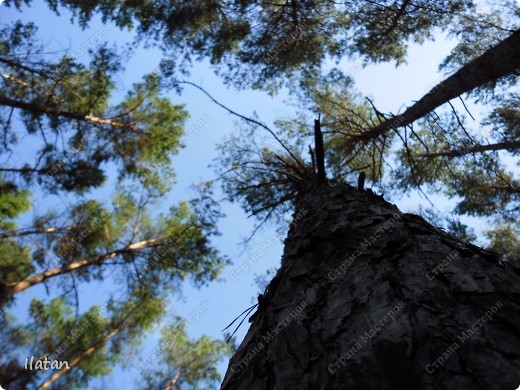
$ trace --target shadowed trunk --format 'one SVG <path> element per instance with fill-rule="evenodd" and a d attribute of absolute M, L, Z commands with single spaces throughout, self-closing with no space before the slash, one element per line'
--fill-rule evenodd
<path fill-rule="evenodd" d="M 472 389 L 515 389 L 520 383 L 520 270 L 499 262 L 497 255 L 456 239 L 429 224 L 420 217 L 400 212 L 397 208 L 369 191 L 359 191 L 342 183 L 333 187 L 323 182 L 309 182 L 300 187 L 295 213 L 304 217 L 295 222 L 286 239 L 281 268 L 259 300 L 259 306 L 247 335 L 229 364 L 221 389 Z"/>

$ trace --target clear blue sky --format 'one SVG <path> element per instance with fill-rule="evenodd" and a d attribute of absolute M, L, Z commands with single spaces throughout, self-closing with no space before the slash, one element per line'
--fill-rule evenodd
<path fill-rule="evenodd" d="M 274 229 L 261 230 L 245 250 L 237 244 L 252 231 L 253 223 L 236 204 L 223 203 L 223 209 L 227 216 L 220 224 L 221 236 L 213 241 L 220 251 L 230 257 L 234 264 L 225 269 L 221 276 L 222 281 L 198 290 L 189 285 L 184 288 L 184 300 L 175 299 L 171 307 L 179 315 L 186 316 L 202 302 L 209 301 L 209 307 L 198 321 L 190 324 L 189 332 L 194 338 L 204 334 L 220 338 L 222 329 L 241 312 L 255 301 L 259 289 L 254 283 L 254 274 L 262 274 L 267 269 L 278 265 L 282 254 L 284 237 L 276 235 Z M 368 67 L 355 74 L 356 85 L 362 93 L 372 97 L 381 111 L 395 113 L 419 98 L 440 78 L 436 68 L 453 44 L 438 35 L 436 42 L 429 42 L 420 47 L 411 46 L 407 65 L 396 68 L 392 63 Z M 187 130 L 206 114 L 210 118 L 198 134 L 188 139 L 187 146 L 173 161 L 177 174 L 177 185 L 161 206 L 166 210 L 170 205 L 193 196 L 188 187 L 195 182 L 214 178 L 214 172 L 207 167 L 217 155 L 215 147 L 228 134 L 238 131 L 236 120 L 214 104 L 198 90 L 187 86 L 181 97 L 172 93 L 168 95 L 174 103 L 184 103 L 190 114 Z M 272 99 L 267 93 L 244 91 L 234 94 L 213 73 L 208 63 L 194 65 L 190 80 L 201 85 L 222 103 L 243 114 L 250 115 L 255 111 L 264 122 L 270 124 L 278 117 L 288 117 L 294 110 L 284 102 L 287 96 L 284 92 Z M 70 23 L 70 14 L 64 10 L 59 17 L 49 11 L 46 5 L 36 1 L 21 13 L 0 5 L 0 23 L 21 19 L 25 22 L 32 21 L 39 27 L 39 35 L 43 42 L 47 43 L 50 50 L 65 49 L 73 51 L 81 46 L 102 24 L 96 19 L 85 32 Z M 153 70 L 159 62 L 160 54 L 157 50 L 140 48 L 135 55 L 126 65 L 126 72 L 118 76 L 118 85 L 122 94 L 144 74 Z M 81 301 L 84 308 L 92 304 L 102 304 L 111 288 L 109 283 L 81 285 Z M 278 243 L 271 247 L 258 261 L 250 272 L 235 281 L 231 279 L 231 273 L 258 250 L 266 240 L 274 236 Z M 137 375 L 131 369 L 125 370 L 117 369 L 105 382 L 104 386 L 112 385 L 118 388 L 132 388 Z M 44 288 L 33 288 L 18 298 L 16 312 L 22 319 L 32 296 L 45 297 Z M 133 39 L 131 33 L 112 28 L 103 36 L 103 40 L 122 46 Z M 415 210 L 419 203 L 426 205 L 425 201 L 413 196 L 400 199 L 390 199 L 405 211 Z M 145 353 L 156 346 L 160 329 L 159 325 L 145 340 L 144 349 Z M 55 201 L 36 192 L 35 199 L 40 210 Z M 440 210 L 445 211 L 450 208 L 449 201 L 434 195 L 432 199 Z M 94 193 L 107 201 L 112 193 L 105 189 Z M 242 340 L 249 325 L 246 321 L 237 335 L 238 341 Z M 220 365 L 222 375 L 227 366 L 225 362 Z M 355 63 L 350 62 L 343 65 L 348 69 Z"/>

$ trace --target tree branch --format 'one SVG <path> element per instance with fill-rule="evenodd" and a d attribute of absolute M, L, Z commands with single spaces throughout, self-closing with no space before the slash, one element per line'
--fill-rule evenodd
<path fill-rule="evenodd" d="M 49 228 L 38 229 L 20 230 L 16 230 L 0 233 L 0 239 L 15 237 L 19 237 L 36 234 L 52 234 L 65 232 L 74 230 L 74 226 L 69 226 L 71 227 L 57 228 L 53 227 Z"/>
<path fill-rule="evenodd" d="M 435 157 L 456 157 L 466 155 L 472 153 L 488 151 L 505 150 L 515 150 L 520 148 L 520 141 L 507 141 L 499 143 L 484 145 L 476 145 L 471 147 L 460 149 L 454 149 L 446 151 L 437 152 L 421 154 L 417 155 L 420 157 L 424 157 L 428 158 Z"/>
<path fill-rule="evenodd" d="M 443 104 L 454 98 L 492 81 L 514 73 L 520 66 L 520 29 L 507 38 L 464 66 L 451 76 L 436 86 L 402 114 L 394 116 L 384 122 L 361 134 L 351 136 L 356 139 L 374 139 L 390 130 L 406 126 L 419 119 Z"/>
<path fill-rule="evenodd" d="M 107 119 L 105 119 L 90 115 L 76 112 L 71 112 L 52 107 L 47 107 L 32 103 L 25 102 L 8 98 L 4 96 L 0 96 L 0 105 L 16 108 L 32 112 L 38 114 L 43 114 L 56 117 L 62 117 L 75 120 L 90 122 L 94 124 L 109 125 L 116 128 L 120 128 L 131 129 L 135 131 L 139 131 L 139 128 L 133 125 L 114 121 Z"/>
<path fill-rule="evenodd" d="M 201 91 L 207 96 L 216 104 L 227 111 L 231 114 L 256 125 L 268 131 L 273 137 L 294 160 L 298 165 L 304 172 L 306 169 L 302 162 L 295 155 L 268 126 L 256 120 L 237 113 L 218 101 L 212 96 L 204 89 L 198 85 L 192 82 L 188 81 L 178 81 L 177 84 L 187 84 L 193 86 Z"/>
<path fill-rule="evenodd" d="M 19 282 L 9 283 L 5 285 L 4 291 L 6 294 L 13 295 L 25 290 L 34 285 L 40 284 L 46 280 L 75 270 L 96 264 L 98 264 L 105 260 L 116 257 L 121 254 L 134 252 L 141 249 L 158 245 L 163 239 L 151 239 L 134 243 L 123 248 L 111 252 L 76 261 L 66 265 L 45 271 L 31 277 L 25 279 Z"/>

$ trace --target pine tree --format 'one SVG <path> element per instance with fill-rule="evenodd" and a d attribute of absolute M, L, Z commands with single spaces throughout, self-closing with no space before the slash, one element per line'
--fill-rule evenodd
<path fill-rule="evenodd" d="M 175 317 L 168 326 L 162 327 L 160 343 L 153 352 L 153 368 L 145 364 L 148 360 L 142 363 L 143 367 L 139 366 L 139 372 L 144 371 L 143 380 L 145 385 L 139 385 L 151 389 L 170 389 L 186 387 L 197 388 L 203 386 L 215 385 L 220 382 L 221 378 L 215 367 L 218 362 L 225 356 L 229 356 L 231 351 L 230 345 L 221 340 L 216 340 L 204 335 L 196 339 L 190 339 L 186 331 L 186 326 L 180 318 Z"/>
<path fill-rule="evenodd" d="M 250 142 L 235 137 L 234 147 L 223 160 L 226 169 L 229 165 L 254 170 L 253 180 L 244 180 L 240 175 L 228 176 L 226 187 L 230 195 L 238 197 L 252 214 L 266 218 L 292 208 L 294 217 L 286 241 L 280 269 L 258 300 L 257 312 L 250 318 L 251 326 L 243 342 L 231 360 L 222 389 L 317 387 L 329 389 L 360 388 L 429 388 L 496 389 L 515 386 L 519 381 L 520 355 L 510 347 L 520 342 L 516 327 L 510 325 L 513 318 L 520 318 L 517 302 L 520 271 L 498 255 L 447 234 L 418 216 L 401 212 L 359 181 L 357 189 L 338 180 L 328 181 L 320 164 L 324 164 L 321 126 L 318 119 L 315 123 L 315 153 L 311 149 L 312 164 L 303 162 L 302 144 L 281 144 L 277 150 L 253 150 Z M 362 103 L 346 106 L 337 103 L 334 89 L 315 83 L 316 102 L 325 109 L 327 126 L 346 126 L 345 131 L 333 131 L 327 145 L 335 148 L 333 157 L 354 165 L 372 160 L 372 177 L 383 174 L 365 141 L 379 142 L 379 165 L 383 163 L 386 130 L 395 130 L 403 143 L 401 164 L 411 170 L 411 181 L 418 186 L 424 183 L 424 170 L 431 172 L 431 182 L 447 177 L 464 179 L 467 171 L 479 172 L 467 186 L 452 182 L 446 184 L 448 192 L 456 188 L 463 200 L 457 205 L 460 212 L 491 214 L 518 200 L 516 196 L 500 198 L 501 204 L 492 201 L 495 192 L 477 200 L 473 192 L 482 193 L 489 185 L 478 178 L 495 171 L 505 182 L 508 177 L 491 157 L 481 154 L 475 165 L 464 165 L 458 173 L 444 167 L 450 160 L 437 160 L 441 166 L 426 166 L 421 170 L 411 162 L 409 146 L 398 132 L 398 126 L 414 135 L 416 143 L 428 149 L 421 136 L 436 147 L 436 140 L 428 141 L 428 128 L 416 133 L 410 124 L 438 106 L 434 105 L 407 118 L 407 113 L 422 105 L 423 99 L 435 99 L 439 90 L 430 93 L 401 115 L 386 118 L 371 104 L 374 114 Z M 473 87 L 485 85 L 489 80 L 468 69 L 496 48 L 492 48 L 456 73 L 455 77 L 473 76 Z M 517 60 L 517 54 L 512 52 L 499 59 L 505 63 Z M 494 235 L 494 248 L 499 249 L 500 235 Z M 511 243 L 511 231 L 501 234 Z M 505 75 L 516 72 L 513 66 Z"/>
<path fill-rule="evenodd" d="M 509 0 L 500 10 L 481 13 L 472 1 L 369 1 L 336 3 L 312 1 L 260 2 L 220 2 L 82 3 L 64 0 L 47 2 L 55 12 L 61 7 L 69 8 L 85 27 L 96 14 L 122 28 L 137 27 L 138 37 L 158 45 L 165 53 L 160 75 L 178 88 L 176 77 L 192 59 L 208 58 L 227 83 L 275 92 L 284 84 L 301 97 L 305 110 L 323 114 L 323 121 L 315 121 L 315 149 L 309 148 L 310 161 L 304 159 L 310 133 L 306 121 L 280 121 L 276 132 L 256 120 L 247 120 L 253 127 L 222 147 L 225 191 L 263 222 L 294 212 L 280 270 L 260 297 L 250 330 L 231 362 L 222 388 L 285 388 L 300 387 L 341 388 L 415 388 L 419 387 L 500 388 L 517 386 L 520 357 L 512 346 L 518 344 L 518 270 L 504 260 L 515 262 L 518 181 L 502 162 L 500 152 L 518 153 L 518 97 L 510 87 L 517 81 L 519 62 L 518 8 Z M 373 100 L 362 100 L 353 87 L 354 74 L 337 68 L 323 73 L 327 60 L 361 57 L 363 63 L 390 61 L 404 63 L 409 42 L 421 43 L 432 38 L 434 29 L 441 28 L 459 40 L 440 68 L 451 75 L 400 114 L 382 113 Z M 497 218 L 496 229 L 488 232 L 491 247 L 501 251 L 501 256 L 451 236 L 417 216 L 403 213 L 364 186 L 365 178 L 393 195 L 408 193 L 412 188 L 424 193 L 424 186 L 457 199 L 455 213 Z M 492 129 L 490 140 L 471 130 L 449 101 L 465 94 L 496 105 L 483 125 Z M 255 143 L 254 126 L 267 129 L 279 144 L 274 148 Z M 46 174 L 52 165 L 43 168 L 17 167 L 5 172 L 26 175 Z M 39 105 L 35 113 L 79 120 L 66 110 L 44 109 Z M 177 383 L 179 376 L 155 374 L 157 383 L 168 386 Z M 468 228 L 456 220 L 449 223 L 452 232 L 468 237 Z M 4 99 L 7 107 L 34 111 L 35 106 Z M 340 180 L 361 172 L 357 190 Z M 92 186 L 102 182 L 102 174 L 95 173 Z M 22 6 L 19 0 L 6 0 L 7 5 Z M 13 85 L 23 85 L 16 79 L 5 78 Z M 441 111 L 448 103 L 453 111 Z M 116 128 L 120 124 L 102 123 Z"/>
<path fill-rule="evenodd" d="M 211 244 L 210 237 L 217 234 L 216 221 L 221 214 L 204 196 L 156 211 L 157 205 L 171 188 L 174 172 L 171 158 L 180 150 L 184 124 L 188 115 L 183 107 L 162 96 L 164 92 L 157 74 L 149 74 L 131 88 L 119 103 L 114 104 L 115 77 L 121 70 L 122 57 L 105 47 L 93 49 L 82 58 L 67 56 L 49 59 L 39 42 L 36 25 L 17 22 L 0 29 L 0 121 L 2 125 L 0 148 L 0 285 L 1 324 L 10 353 L 2 357 L 0 383 L 11 388 L 85 388 L 95 378 L 109 374 L 117 364 L 122 364 L 121 354 L 135 351 L 143 335 L 162 317 L 168 296 L 179 293 L 188 278 L 198 287 L 214 280 L 227 261 Z M 114 282 L 123 294 L 120 298 L 111 300 L 110 308 L 100 315 L 98 306 L 87 308 L 85 312 L 72 315 L 72 307 L 83 307 L 79 287 L 95 281 Z M 9 310 L 17 307 L 16 296 L 34 287 L 44 285 L 51 301 L 33 299 L 26 324 L 16 323 Z M 36 361 L 48 355 L 67 361 L 70 368 L 44 373 L 24 369 L 25 356 L 36 356 Z M 72 203 L 55 202 L 43 213 L 33 210 L 35 194 L 52 197 L 71 195 Z M 102 202 L 91 195 L 93 189 L 102 187 L 112 193 L 112 202 Z M 211 372 L 214 359 L 200 366 L 198 370 Z M 109 172 L 115 168 L 119 174 L 113 181 L 107 180 Z M 31 210 L 34 216 L 20 223 L 20 218 Z M 206 348 L 219 345 L 217 340 L 207 340 Z M 18 153 L 23 159 L 10 159 L 13 152 Z"/>
<path fill-rule="evenodd" d="M 164 69 L 167 74 L 171 74 L 173 66 L 176 71 L 185 72 L 187 64 L 194 59 L 205 57 L 218 66 L 224 79 L 238 88 L 253 86 L 260 89 L 274 88 L 285 83 L 287 77 L 316 76 L 327 58 L 338 59 L 347 56 L 359 54 L 368 60 L 377 62 L 395 60 L 399 63 L 404 63 L 408 41 L 420 43 L 433 37 L 433 29 L 460 25 L 461 21 L 471 21 L 476 7 L 471 0 L 439 1 L 434 4 L 424 0 L 408 1 L 348 1 L 340 2 L 306 1 L 276 1 L 272 2 L 235 0 L 231 1 L 153 2 L 144 4 L 112 2 L 80 2 L 63 0 L 59 1 L 47 1 L 52 10 L 59 12 L 60 6 L 70 10 L 81 26 L 87 26 L 95 15 L 101 15 L 103 21 L 112 23 L 122 29 L 135 28 L 139 38 L 158 46 L 165 51 Z M 20 8 L 23 2 L 16 0 L 6 0 L 6 5 Z"/>
<path fill-rule="evenodd" d="M 95 53 L 88 68 L 66 56 L 56 62 L 45 62 L 39 53 L 44 49 L 36 41 L 36 26 L 18 22 L 3 29 L 0 62 L 4 83 L 0 92 L 4 143 L 1 150 L 6 158 L 8 151 L 21 146 L 12 119 L 14 112 L 19 113 L 27 135 L 41 145 L 30 158 L 35 162 L 12 167 L 8 160 L 2 169 L 2 230 L 0 234 L 2 291 L 5 300 L 29 287 L 71 274 L 83 281 L 103 278 L 107 268 L 123 268 L 138 279 L 143 269 L 150 268 L 147 277 L 151 283 L 169 282 L 192 273 L 196 280 L 213 280 L 223 263 L 205 236 L 216 233 L 212 218 L 218 215 L 209 209 L 206 214 L 196 215 L 185 202 L 152 221 L 148 210 L 171 186 L 172 175 L 171 156 L 179 151 L 183 124 L 187 114 L 181 107 L 160 96 L 160 85 L 156 74 L 148 75 L 144 82 L 136 84 L 120 104 L 110 108 L 108 103 L 114 84 L 112 77 L 119 69 L 120 57 L 103 47 Z M 37 215 L 32 226 L 17 229 L 13 220 L 30 209 L 29 197 L 31 189 L 37 186 L 50 193 L 75 192 L 81 194 L 105 182 L 107 163 L 119 164 L 118 190 L 111 208 L 92 199 L 85 199 L 67 209 L 50 210 L 44 215 Z M 171 271 L 166 278 L 157 276 L 168 267 Z M 24 61 L 18 53 L 24 52 L 32 61 Z M 129 264 L 139 265 L 138 270 L 128 271 Z M 129 196 L 135 188 L 140 189 L 139 196 Z"/>
<path fill-rule="evenodd" d="M 55 384 L 60 387 L 84 388 L 93 378 L 108 374 L 122 354 L 136 348 L 145 333 L 164 312 L 165 302 L 161 297 L 151 295 L 146 289 L 139 287 L 132 290 L 130 297 L 118 300 L 110 299 L 102 306 L 93 306 L 80 316 L 74 315 L 72 306 L 66 303 L 64 298 L 55 298 L 47 304 L 38 299 L 33 299 L 30 308 L 30 323 L 26 326 L 24 343 L 11 350 L 12 364 L 9 371 L 3 372 L 0 381 L 11 388 L 24 388 L 30 380 L 34 388 L 43 389 Z M 35 371 L 36 361 L 45 359 L 52 361 L 62 361 L 67 363 L 61 370 Z M 22 361 L 26 364 L 17 363 L 15 357 L 22 350 L 35 359 L 26 358 Z M 11 324 L 10 328 L 17 329 L 17 325 Z M 32 365 L 33 369 L 29 370 L 24 367 Z"/>

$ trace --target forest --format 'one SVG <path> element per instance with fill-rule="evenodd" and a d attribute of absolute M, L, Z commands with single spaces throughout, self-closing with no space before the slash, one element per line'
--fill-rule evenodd
<path fill-rule="evenodd" d="M 520 47 L 520 2 L 516 0 L 321 0 L 174 0 L 93 0 L 5 0 L 0 3 L 0 317 L 0 388 L 5 389 L 328 389 L 517 389 L 520 385 Z"/>

